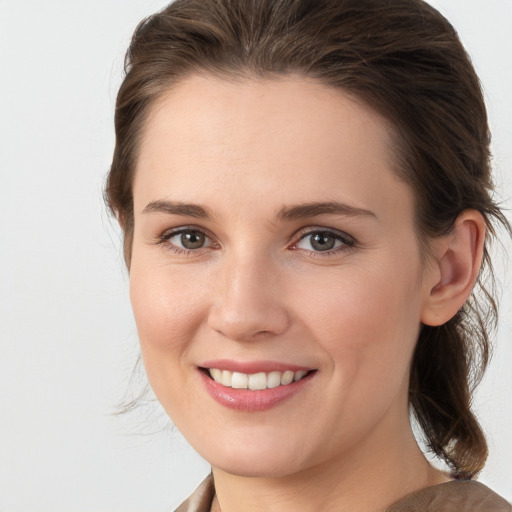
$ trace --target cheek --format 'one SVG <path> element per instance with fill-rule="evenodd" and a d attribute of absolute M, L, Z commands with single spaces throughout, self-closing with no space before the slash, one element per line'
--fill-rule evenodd
<path fill-rule="evenodd" d="M 145 370 L 152 389 L 161 404 L 177 426 L 183 424 L 183 414 L 192 424 L 201 425 L 200 417 L 192 420 L 186 416 L 191 413 L 197 415 L 197 410 L 190 411 L 189 403 L 195 403 L 194 389 L 188 354 L 191 348 L 191 343 L 200 327 L 203 315 L 204 287 L 200 286 L 201 282 L 195 279 L 183 278 L 183 272 L 176 271 L 157 263 L 140 265 L 135 257 L 130 274 L 130 296 L 138 333 Z"/>
<path fill-rule="evenodd" d="M 354 443 L 393 410 L 399 418 L 408 417 L 408 394 L 410 363 L 419 330 L 419 316 L 416 296 L 406 279 L 389 279 L 389 275 L 375 268 L 362 274 L 355 271 L 347 273 L 340 282 L 332 282 L 331 289 L 336 286 L 338 293 L 309 301 L 309 310 L 306 317 L 316 340 L 330 360 L 329 380 L 333 393 L 326 393 L 321 408 L 314 413 L 321 419 L 318 429 L 323 432 L 331 432 L 332 443 L 341 442 L 349 445 Z M 323 410 L 334 411 L 327 418 Z M 345 425 L 343 430 L 338 425 Z"/>
<path fill-rule="evenodd" d="M 182 279 L 179 271 L 170 272 L 168 268 L 164 268 L 160 265 L 139 265 L 137 258 L 133 261 L 130 277 L 130 296 L 138 331 L 142 354 L 148 376 L 154 388 L 158 379 L 176 375 L 176 368 L 184 363 L 185 356 L 189 347 L 189 342 L 199 328 L 202 316 L 204 300 L 204 287 L 198 285 L 195 279 Z"/>
<path fill-rule="evenodd" d="M 305 294 L 298 291 L 294 295 L 297 299 L 297 307 L 303 312 L 302 316 L 310 331 L 315 332 L 315 338 L 332 360 L 332 364 L 343 369 L 344 379 L 356 381 L 363 376 L 369 382 L 375 382 L 389 372 L 399 376 L 406 370 L 413 352 L 420 325 L 420 290 L 410 284 L 417 281 L 417 268 L 402 266 L 395 260 L 391 259 L 374 265 L 370 268 L 360 268 L 346 269 L 338 275 L 332 273 L 326 282 L 316 280 L 314 284 L 318 292 L 304 300 Z M 401 273 L 393 269 L 402 269 Z"/>

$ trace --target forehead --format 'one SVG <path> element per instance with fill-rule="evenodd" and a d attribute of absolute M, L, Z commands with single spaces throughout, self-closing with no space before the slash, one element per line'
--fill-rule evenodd
<path fill-rule="evenodd" d="M 224 195 L 224 204 L 238 197 L 265 198 L 276 203 L 339 200 L 369 204 L 401 189 L 410 196 L 409 188 L 399 180 L 393 170 L 393 131 L 384 119 L 364 104 L 348 94 L 310 79 L 290 76 L 274 79 L 244 79 L 227 81 L 213 76 L 198 76 L 188 78 L 172 88 L 153 105 L 142 134 L 134 185 L 135 210 L 140 211 L 145 202 L 171 194 L 180 194 L 179 199 L 191 202 L 216 201 Z"/>

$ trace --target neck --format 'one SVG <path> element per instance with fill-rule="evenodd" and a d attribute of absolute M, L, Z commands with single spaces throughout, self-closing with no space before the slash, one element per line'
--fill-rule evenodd
<path fill-rule="evenodd" d="M 217 468 L 213 468 L 216 493 L 216 499 L 211 511 L 232 512 L 243 510 L 249 512 L 255 511 L 290 512 L 298 510 L 305 512 L 316 512 L 320 510 L 343 512 L 383 512 L 396 501 L 404 496 L 420 489 L 450 480 L 447 476 L 431 467 L 420 451 L 407 420 L 407 430 L 399 435 L 389 436 L 387 431 L 384 437 L 376 433 L 356 447 L 351 452 L 291 475 L 270 478 L 262 477 L 248 477 L 230 474 Z"/>

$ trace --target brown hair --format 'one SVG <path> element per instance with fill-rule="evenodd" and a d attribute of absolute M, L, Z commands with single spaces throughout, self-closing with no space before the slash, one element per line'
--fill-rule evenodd
<path fill-rule="evenodd" d="M 484 216 L 490 234 L 494 235 L 493 223 L 498 222 L 510 230 L 510 226 L 491 196 L 493 189 L 490 172 L 489 133 L 485 107 L 478 78 L 451 24 L 433 8 L 421 0 L 233 0 L 177 0 L 162 11 L 142 21 L 135 32 L 125 60 L 126 75 L 118 94 L 115 117 L 116 145 L 106 189 L 107 204 L 123 226 L 125 259 L 129 268 L 133 233 L 132 181 L 136 165 L 138 143 L 149 109 L 158 97 L 179 81 L 194 73 L 210 73 L 229 78 L 240 76 L 273 76 L 292 73 L 313 78 L 351 93 L 365 102 L 391 122 L 397 133 L 397 173 L 412 187 L 417 199 L 417 230 L 422 247 L 428 251 L 428 238 L 443 235 L 450 231 L 456 218 L 465 209 L 474 208 Z M 430 450 L 447 462 L 459 477 L 471 477 L 482 469 L 488 453 L 485 438 L 471 408 L 471 394 L 487 365 L 490 349 L 489 330 L 495 325 L 497 310 L 491 289 L 485 289 L 481 272 L 475 292 L 455 317 L 440 327 L 422 326 L 412 364 L 410 387 L 410 402 Z M 492 266 L 486 246 L 483 267 L 492 277 Z"/>

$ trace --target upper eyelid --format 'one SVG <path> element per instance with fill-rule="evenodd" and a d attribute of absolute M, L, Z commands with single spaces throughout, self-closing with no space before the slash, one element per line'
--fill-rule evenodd
<path fill-rule="evenodd" d="M 210 231 L 202 227 L 191 225 L 187 225 L 183 226 L 179 226 L 174 228 L 170 228 L 163 231 L 158 237 L 160 239 L 167 239 L 184 232 L 189 231 L 197 231 L 202 233 L 206 235 L 209 239 L 215 240 L 216 237 L 212 235 Z"/>
<path fill-rule="evenodd" d="M 356 239 L 351 235 L 345 232 L 338 229 L 326 227 L 318 226 L 310 227 L 303 228 L 295 233 L 294 236 L 295 237 L 299 236 L 301 239 L 315 233 L 321 232 L 322 233 L 328 233 L 336 236 L 336 235 L 343 239 L 347 239 L 355 243 L 356 243 Z"/>
<path fill-rule="evenodd" d="M 306 235 L 310 233 L 317 232 L 329 232 L 346 236 L 350 238 L 354 238 L 352 236 L 344 231 L 335 228 L 324 226 L 314 225 L 312 226 L 306 226 L 299 229 L 295 231 L 291 238 L 302 235 Z M 167 229 L 163 231 L 161 236 L 173 235 L 185 231 L 199 231 L 203 233 L 212 238 L 216 237 L 207 229 L 203 227 L 194 225 L 184 225 L 171 228 Z"/>
<path fill-rule="evenodd" d="M 219 244 L 214 236 L 211 235 L 209 231 L 201 227 L 192 225 L 185 225 L 166 229 L 158 234 L 156 234 L 152 244 L 159 246 L 172 246 L 178 251 L 184 253 L 198 253 L 202 250 L 213 248 L 218 248 Z M 198 231 L 204 234 L 209 241 L 208 245 L 195 249 L 188 249 L 174 244 L 170 242 L 170 239 L 186 231 Z"/>
<path fill-rule="evenodd" d="M 325 226 L 305 226 L 294 232 L 288 245 L 293 245 L 306 237 L 319 232 L 329 233 L 345 241 L 349 241 L 356 245 L 357 241 L 352 235 L 338 229 Z M 190 231 L 198 231 L 203 233 L 211 241 L 213 245 L 219 245 L 219 242 L 215 236 L 208 230 L 202 227 L 194 225 L 185 225 L 183 226 L 179 226 L 165 230 L 157 238 L 157 243 L 160 242 L 167 241 L 174 236 L 178 235 L 183 232 Z"/>

